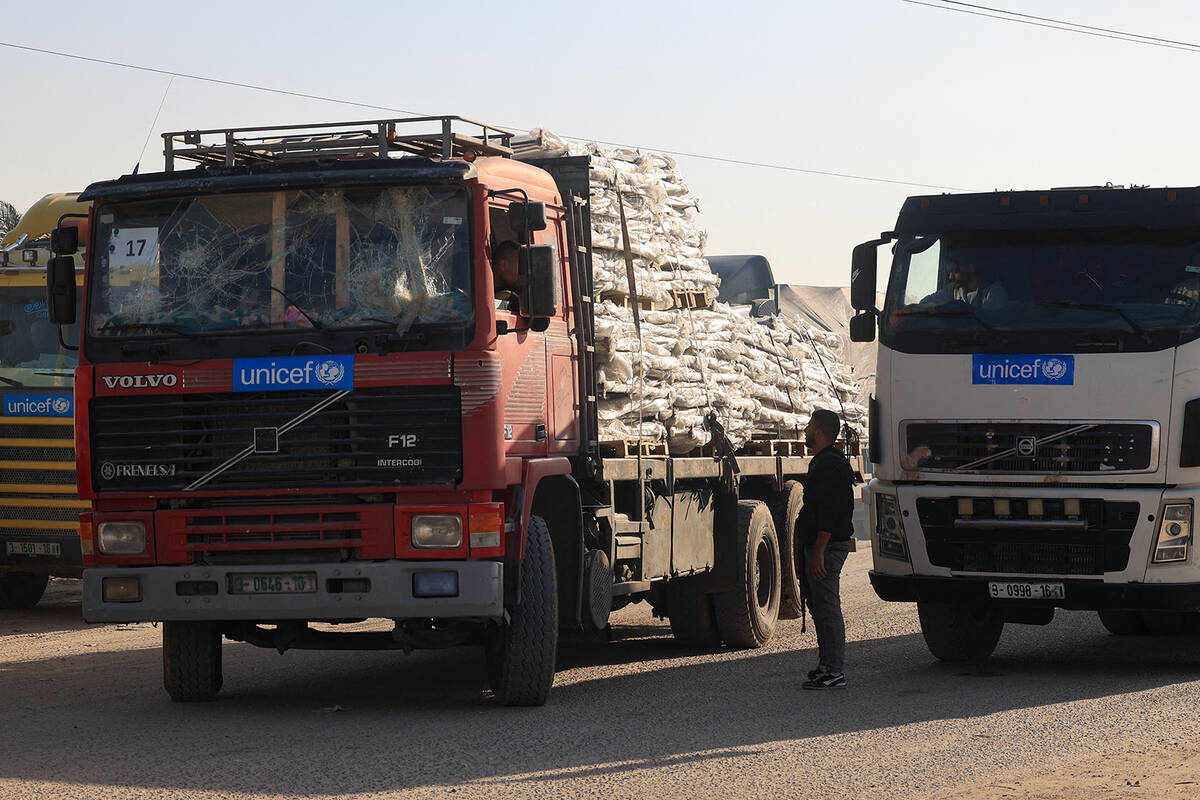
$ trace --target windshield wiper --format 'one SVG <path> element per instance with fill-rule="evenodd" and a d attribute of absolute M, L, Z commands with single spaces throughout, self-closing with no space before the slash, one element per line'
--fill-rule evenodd
<path fill-rule="evenodd" d="M 1037 306 L 1059 308 L 1067 308 L 1085 310 L 1106 311 L 1120 316 L 1132 330 L 1136 333 L 1148 344 L 1152 344 L 1153 340 L 1149 332 L 1130 317 L 1123 309 L 1114 305 L 1094 303 L 1084 303 L 1073 301 L 1044 301 L 1033 303 Z"/>
<path fill-rule="evenodd" d="M 59 370 L 34 370 L 34 374 L 38 375 L 49 376 L 65 377 L 69 376 L 73 377 L 75 371 L 71 369 L 61 369 Z"/>
<path fill-rule="evenodd" d="M 99 332 L 110 331 L 125 331 L 137 329 L 145 329 L 162 333 L 177 334 L 186 338 L 204 338 L 204 334 L 186 329 L 179 325 L 168 323 L 143 322 L 139 323 L 106 324 L 100 327 Z"/>
<path fill-rule="evenodd" d="M 8 378 L 4 376 L 0 376 L 0 382 L 19 388 L 25 388 L 25 384 L 17 380 Z"/>
<path fill-rule="evenodd" d="M 306 311 L 295 301 L 291 298 L 281 289 L 272 285 L 270 289 L 279 294 L 299 313 L 311 324 L 313 328 L 321 332 L 326 332 L 325 327 L 315 318 Z"/>

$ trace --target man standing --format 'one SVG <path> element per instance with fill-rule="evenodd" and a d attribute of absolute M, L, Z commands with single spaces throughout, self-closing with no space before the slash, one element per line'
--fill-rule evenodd
<path fill-rule="evenodd" d="M 853 544 L 853 469 L 836 444 L 841 425 L 838 415 L 829 409 L 814 410 L 805 432 L 806 446 L 813 455 L 804 484 L 804 504 L 799 517 L 800 530 L 805 540 L 807 597 L 818 639 L 819 663 L 803 684 L 804 689 L 823 689 L 844 688 L 845 628 L 840 599 L 840 573 Z"/>

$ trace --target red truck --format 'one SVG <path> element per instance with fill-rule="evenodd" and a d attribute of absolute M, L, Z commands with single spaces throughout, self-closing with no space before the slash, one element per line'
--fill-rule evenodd
<path fill-rule="evenodd" d="M 771 640 L 778 618 L 798 615 L 795 528 L 807 458 L 799 455 L 739 455 L 714 423 L 712 445 L 691 457 L 651 457 L 640 448 L 609 458 L 598 437 L 589 204 L 589 156 L 515 160 L 510 132 L 456 116 L 320 125 L 165 133 L 166 170 L 92 184 L 80 198 L 93 204 L 75 400 L 80 493 L 93 504 L 82 525 L 94 542 L 95 564 L 84 573 L 84 616 L 89 622 L 162 621 L 165 689 L 174 701 L 211 700 L 222 687 L 222 637 L 270 648 L 405 649 L 481 645 L 496 700 L 509 705 L 543 705 L 552 686 L 559 630 L 604 632 L 612 609 L 646 600 L 690 646 L 757 647 Z M 77 242 L 67 230 L 57 233 L 47 289 L 55 321 L 74 320 L 74 272 L 66 269 Z M 506 240 L 519 242 L 519 302 L 497 302 L 490 250 Z M 338 624 L 376 618 L 395 621 L 391 630 L 338 630 Z M 175 171 L 178 159 L 198 161 L 197 169 Z"/>

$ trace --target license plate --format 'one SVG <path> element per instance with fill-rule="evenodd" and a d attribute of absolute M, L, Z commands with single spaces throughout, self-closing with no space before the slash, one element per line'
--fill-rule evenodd
<path fill-rule="evenodd" d="M 298 593 L 315 593 L 317 588 L 316 573 L 250 573 L 248 574 L 233 574 L 229 576 L 229 590 L 231 594 L 275 594 Z"/>
<path fill-rule="evenodd" d="M 1065 598 L 1065 587 L 1063 583 L 1027 582 L 989 582 L 989 593 L 992 598 L 1001 599 L 1032 600 L 1052 600 Z"/>
<path fill-rule="evenodd" d="M 56 557 L 61 555 L 61 545 L 56 542 L 42 542 L 8 541 L 7 546 L 7 555 L 37 556 L 51 556 Z"/>

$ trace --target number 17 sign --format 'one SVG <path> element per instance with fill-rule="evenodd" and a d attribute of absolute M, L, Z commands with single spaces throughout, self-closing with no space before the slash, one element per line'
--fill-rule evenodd
<path fill-rule="evenodd" d="M 158 261 L 158 228 L 119 228 L 113 227 L 109 244 L 110 268 L 152 266 Z"/>

